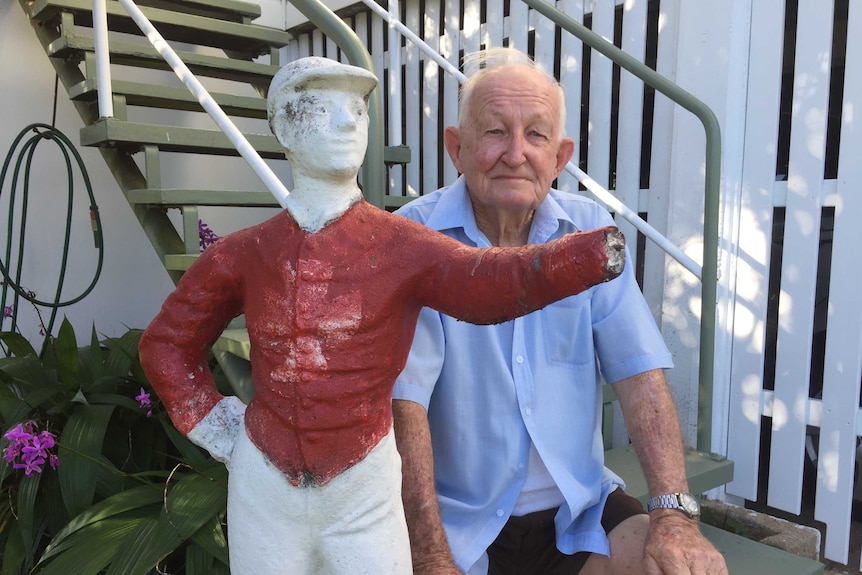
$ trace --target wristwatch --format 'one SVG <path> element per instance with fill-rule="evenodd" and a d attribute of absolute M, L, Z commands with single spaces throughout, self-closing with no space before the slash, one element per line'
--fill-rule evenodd
<path fill-rule="evenodd" d="M 657 496 L 650 499 L 647 506 L 647 511 L 651 512 L 656 509 L 677 509 L 686 515 L 690 518 L 698 518 L 700 515 L 700 507 L 698 501 L 692 494 L 685 492 L 678 492 L 676 493 L 666 494 Z"/>

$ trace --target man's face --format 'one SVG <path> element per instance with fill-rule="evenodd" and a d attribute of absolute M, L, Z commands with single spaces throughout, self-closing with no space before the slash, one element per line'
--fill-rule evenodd
<path fill-rule="evenodd" d="M 367 102 L 359 94 L 332 89 L 322 89 L 314 88 L 286 95 L 277 113 L 278 120 L 274 125 L 274 130 L 294 169 L 301 169 L 311 175 L 356 173 L 361 165 L 367 148 L 368 130 Z"/>
<path fill-rule="evenodd" d="M 574 145 L 572 139 L 560 137 L 560 105 L 558 91 L 538 72 L 522 67 L 510 67 L 490 72 L 474 87 L 466 119 L 461 126 L 446 128 L 446 147 L 455 166 L 465 177 L 468 191 L 477 209 L 524 211 L 534 209 L 545 199 L 552 183 L 572 156 Z"/>

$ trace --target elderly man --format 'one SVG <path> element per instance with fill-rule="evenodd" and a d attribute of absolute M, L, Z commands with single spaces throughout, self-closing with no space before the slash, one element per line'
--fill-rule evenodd
<path fill-rule="evenodd" d="M 269 122 L 293 167 L 294 186 L 285 211 L 259 225 L 229 235 L 207 249 L 184 276 L 140 341 L 141 362 L 177 428 L 229 466 L 228 525 L 232 574 L 411 574 L 411 558 L 401 499 L 400 460 L 392 437 L 391 388 L 407 357 L 416 320 L 424 305 L 465 320 L 482 323 L 508 320 L 618 276 L 624 265 L 624 243 L 615 228 L 569 235 L 552 244 L 510 250 L 469 248 L 414 222 L 373 207 L 362 200 L 356 178 L 367 144 L 367 96 L 377 83 L 374 75 L 362 69 L 312 56 L 288 64 L 273 78 L 268 97 Z M 208 351 L 230 319 L 244 313 L 250 340 L 254 396 L 247 408 L 237 399 L 219 394 L 207 365 Z"/>
<path fill-rule="evenodd" d="M 672 362 L 629 268 L 620 278 L 554 304 L 536 313 L 494 326 L 470 326 L 434 310 L 422 310 L 409 360 L 394 389 L 395 430 L 404 470 L 404 497 L 416 573 L 525 574 L 725 574 L 723 558 L 698 531 L 696 501 L 688 494 L 680 431 L 663 372 Z M 610 215 L 591 200 L 550 189 L 552 183 L 572 156 L 575 143 L 562 132 L 565 121 L 563 94 L 558 82 L 515 49 L 501 48 L 473 54 L 464 63 L 469 78 L 462 88 L 458 126 L 445 129 L 444 145 L 462 176 L 453 185 L 413 201 L 398 212 L 474 247 L 539 245 L 567 234 L 611 224 Z M 604 467 L 600 422 L 601 374 L 615 389 L 653 497 L 650 514 L 623 492 L 620 479 Z"/>

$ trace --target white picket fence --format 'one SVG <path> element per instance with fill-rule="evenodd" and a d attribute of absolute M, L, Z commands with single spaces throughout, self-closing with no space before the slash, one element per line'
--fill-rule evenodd
<path fill-rule="evenodd" d="M 725 488 L 727 495 L 795 514 L 803 514 L 803 501 L 813 501 L 815 519 L 826 524 L 824 557 L 847 563 L 858 437 L 862 436 L 859 383 L 862 378 L 862 307 L 858 296 L 862 279 L 862 160 L 862 2 L 855 0 L 734 0 L 726 2 L 727 10 L 744 10 L 750 25 L 746 103 L 741 145 L 744 153 L 738 220 L 729 253 L 735 258 L 736 279 L 728 282 L 734 306 L 722 328 L 733 332 L 729 357 L 718 357 L 727 379 L 716 383 L 716 392 L 727 394 L 728 413 L 713 413 L 713 419 L 725 419 L 727 455 L 735 461 L 735 480 Z M 608 59 L 584 50 L 581 42 L 555 27 L 518 0 L 405 0 L 398 5 L 402 22 L 456 67 L 463 52 L 506 44 L 526 50 L 559 76 L 567 94 L 567 132 L 579 141 L 580 166 L 661 232 L 673 216 L 664 192 L 672 183 L 668 147 L 703 144 L 677 141 L 667 105 L 628 72 L 619 74 Z M 458 82 L 411 44 L 395 38 L 382 18 L 362 9 L 344 18 L 368 46 L 386 94 L 388 144 L 408 144 L 414 161 L 390 171 L 391 194 L 420 195 L 454 180 L 456 172 L 441 146 L 443 128 L 456 122 Z M 698 54 L 673 54 L 678 23 L 665 12 L 680 8 L 680 1 L 612 0 L 558 0 L 557 7 L 658 70 L 674 68 L 662 59 L 697 58 Z M 649 241 L 635 253 L 645 295 L 659 321 L 670 297 L 665 291 L 665 256 Z M 317 30 L 299 29 L 288 56 L 320 55 L 341 58 L 338 48 Z M 806 440 L 817 455 L 815 497 L 802 492 L 807 463 Z M 558 187 L 578 192 L 578 182 L 564 173 Z M 619 221 L 631 244 L 637 230 Z M 770 446 L 768 458 L 760 451 L 762 435 Z M 391 60 L 403 64 L 390 70 Z"/>

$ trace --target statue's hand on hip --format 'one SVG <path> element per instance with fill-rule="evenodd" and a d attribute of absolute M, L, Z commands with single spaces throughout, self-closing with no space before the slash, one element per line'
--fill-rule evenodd
<path fill-rule="evenodd" d="M 219 401 L 207 415 L 188 433 L 187 437 L 195 444 L 207 450 L 214 459 L 223 463 L 228 464 L 239 434 L 243 432 L 244 420 L 246 405 L 238 398 L 234 396 L 228 396 Z"/>

